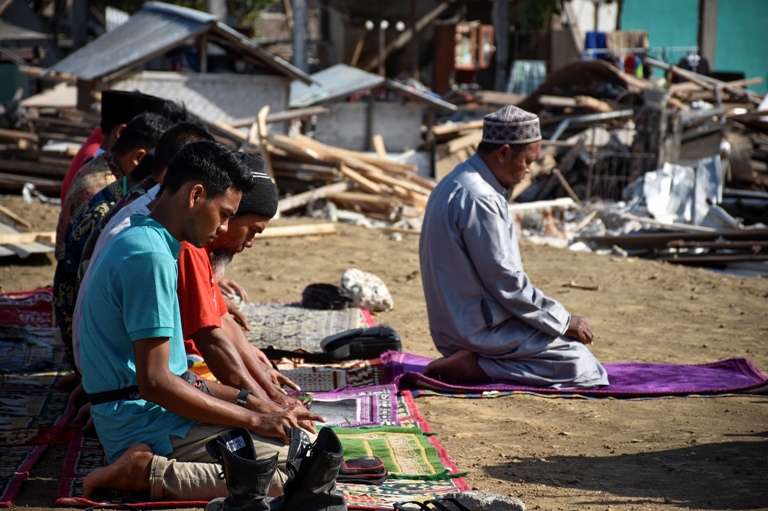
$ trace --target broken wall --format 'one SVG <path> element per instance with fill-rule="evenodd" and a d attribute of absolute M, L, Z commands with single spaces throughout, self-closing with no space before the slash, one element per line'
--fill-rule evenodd
<path fill-rule="evenodd" d="M 144 71 L 111 84 L 111 89 L 134 90 L 183 103 L 189 111 L 207 121 L 212 123 L 218 120 L 234 125 L 238 120 L 254 117 L 264 105 L 269 105 L 272 112 L 279 112 L 288 109 L 290 78 L 271 75 L 252 75 L 215 73 L 201 74 L 184 74 L 180 73 Z M 273 131 L 279 126 L 272 126 Z"/>
<path fill-rule="evenodd" d="M 314 137 L 317 140 L 330 145 L 358 151 L 366 151 L 371 149 L 371 135 L 382 134 L 387 151 L 397 152 L 418 148 L 421 144 L 422 105 L 412 102 L 375 102 L 372 111 L 372 129 L 370 135 L 366 127 L 369 105 L 367 101 L 359 102 L 341 102 L 329 106 L 331 114 L 318 117 Z"/>

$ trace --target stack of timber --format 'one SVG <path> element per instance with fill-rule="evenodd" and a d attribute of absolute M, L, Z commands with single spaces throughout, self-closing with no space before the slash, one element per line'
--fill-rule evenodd
<path fill-rule="evenodd" d="M 3 113 L 0 134 L 0 188 L 13 191 L 20 191 L 26 183 L 33 183 L 37 189 L 46 194 L 57 195 L 69 165 L 78 148 L 89 136 L 98 122 L 98 116 L 71 108 L 35 108 L 25 109 L 18 105 L 14 105 Z"/>
<path fill-rule="evenodd" d="M 418 174 L 416 166 L 402 163 L 387 158 L 385 149 L 380 137 L 373 137 L 377 155 L 373 155 L 327 145 L 301 134 L 291 136 L 269 132 L 266 126 L 270 118 L 263 110 L 259 115 L 263 121 L 256 120 L 247 135 L 222 122 L 216 122 L 214 133 L 223 142 L 232 144 L 239 149 L 260 154 L 265 160 L 267 171 L 275 180 L 281 196 L 277 208 L 281 214 L 301 212 L 311 207 L 330 202 L 340 209 L 359 213 L 372 220 L 390 223 L 420 219 L 423 215 L 429 195 L 435 186 L 435 182 Z"/>

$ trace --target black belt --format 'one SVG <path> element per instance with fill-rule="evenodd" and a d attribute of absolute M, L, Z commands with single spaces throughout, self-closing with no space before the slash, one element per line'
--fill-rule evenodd
<path fill-rule="evenodd" d="M 87 395 L 92 406 L 108 402 L 122 400 L 136 400 L 141 399 L 138 386 L 131 386 L 125 388 L 114 390 L 89 394 Z"/>
<path fill-rule="evenodd" d="M 122 400 L 136 400 L 141 399 L 138 386 L 130 386 L 125 388 L 114 390 L 94 393 L 87 395 L 92 406 L 108 402 Z M 204 393 L 209 394 L 209 390 L 205 381 L 197 378 L 196 374 L 190 371 L 185 371 L 180 377 L 200 390 Z"/>

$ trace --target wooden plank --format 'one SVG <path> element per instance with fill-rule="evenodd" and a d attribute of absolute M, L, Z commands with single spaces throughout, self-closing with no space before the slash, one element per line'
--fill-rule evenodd
<path fill-rule="evenodd" d="M 30 232 L 8 233 L 0 233 L 0 244 L 4 245 L 7 244 L 27 244 L 37 242 L 54 245 L 56 234 L 54 230 L 49 232 Z"/>
<path fill-rule="evenodd" d="M 62 177 L 66 174 L 67 168 L 62 166 L 45 165 L 40 162 L 15 160 L 6 160 L 0 159 L 0 170 L 13 171 L 11 172 L 22 174 L 41 174 Z M 22 178 L 25 177 L 21 175 L 18 177 Z"/>
<path fill-rule="evenodd" d="M 240 143 L 247 140 L 250 145 L 254 147 L 260 147 L 260 143 L 258 139 L 253 137 L 249 138 L 249 137 L 225 122 L 220 120 L 216 120 L 213 125 L 218 128 L 234 141 Z"/>
<path fill-rule="evenodd" d="M 575 97 L 576 102 L 578 107 L 587 108 L 599 112 L 610 112 L 614 111 L 613 107 L 608 103 L 604 101 L 598 99 L 591 96 L 584 95 L 580 95 Z"/>
<path fill-rule="evenodd" d="M 483 125 L 483 120 L 476 120 L 474 121 L 470 121 L 459 123 L 448 123 L 437 125 L 432 128 L 432 131 L 435 137 L 458 133 L 462 131 L 477 129 L 482 129 Z"/>
<path fill-rule="evenodd" d="M 25 220 L 9 209 L 1 205 L 0 206 L 0 214 L 4 215 L 13 222 L 26 228 L 30 230 L 32 229 L 31 224 Z"/>
<path fill-rule="evenodd" d="M 337 194 L 346 190 L 350 187 L 348 182 L 341 182 L 328 185 L 312 190 L 278 200 L 278 211 L 282 213 L 305 205 L 315 200 L 324 198 L 330 195 Z"/>
<path fill-rule="evenodd" d="M 331 112 L 327 107 L 319 106 L 313 106 L 305 108 L 287 110 L 270 114 L 266 118 L 266 124 L 290 121 L 320 115 L 326 115 Z M 256 120 L 256 116 L 251 118 L 237 119 L 230 123 L 231 127 L 240 128 L 250 126 Z"/>
<path fill-rule="evenodd" d="M 547 95 L 541 95 L 538 100 L 540 104 L 545 106 L 568 107 L 576 107 L 577 105 L 576 99 L 572 97 L 567 97 Z"/>
<path fill-rule="evenodd" d="M 376 153 L 379 158 L 383 160 L 387 160 L 387 155 L 384 140 L 382 134 L 375 134 L 372 138 L 373 145 Z"/>
<path fill-rule="evenodd" d="M 55 71 L 46 72 L 46 69 L 38 66 L 19 66 L 18 68 L 20 72 L 34 77 L 39 79 L 52 80 L 70 83 L 77 83 L 77 78 L 76 76 L 64 73 L 59 73 Z"/>
<path fill-rule="evenodd" d="M 258 137 L 261 144 L 261 155 L 264 161 L 264 167 L 267 174 L 272 180 L 274 183 L 274 172 L 272 166 L 271 157 L 268 146 L 268 133 L 266 123 L 266 118 L 269 112 L 269 105 L 265 105 L 259 112 L 257 116 L 257 121 L 256 123 L 258 131 Z M 254 137 L 249 133 L 249 139 Z M 253 133 L 253 125 L 251 131 Z"/>
<path fill-rule="evenodd" d="M 25 140 L 36 143 L 39 143 L 39 139 L 38 135 L 34 133 L 17 130 L 5 129 L 0 129 L 0 138 L 4 138 L 12 140 Z"/>
<path fill-rule="evenodd" d="M 332 194 L 328 196 L 328 199 L 333 201 L 348 202 L 358 202 L 382 205 L 389 207 L 395 205 L 397 201 L 391 197 L 375 195 L 359 192 L 344 191 L 346 192 Z"/>
<path fill-rule="evenodd" d="M 256 237 L 258 239 L 314 235 L 337 234 L 337 225 L 334 223 L 319 223 L 317 224 L 312 224 L 285 226 L 270 227 L 266 229 Z"/>
<path fill-rule="evenodd" d="M 386 191 L 391 193 L 391 190 L 387 190 L 380 185 L 363 176 L 359 173 L 347 166 L 343 164 L 339 167 L 342 174 L 356 184 L 362 189 L 375 194 L 382 194 Z"/>
<path fill-rule="evenodd" d="M 482 140 L 482 130 L 477 130 L 470 133 L 452 140 L 447 143 L 446 145 L 448 153 L 452 154 L 462 149 L 470 148 L 474 151 Z"/>

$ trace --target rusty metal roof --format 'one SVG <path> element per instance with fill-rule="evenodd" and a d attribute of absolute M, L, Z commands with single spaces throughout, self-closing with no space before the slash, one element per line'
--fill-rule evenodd
<path fill-rule="evenodd" d="M 52 66 L 47 70 L 74 75 L 87 81 L 108 77 L 129 71 L 144 62 L 191 41 L 196 37 L 205 34 L 212 42 L 255 60 L 276 72 L 307 83 L 312 82 L 308 75 L 284 60 L 259 47 L 256 43 L 219 21 L 210 14 L 191 9 L 158 2 L 148 2 L 125 23 L 106 33 Z"/>
<path fill-rule="evenodd" d="M 343 99 L 357 93 L 381 86 L 385 86 L 400 95 L 436 107 L 452 111 L 457 110 L 456 106 L 441 99 L 403 84 L 363 70 L 343 64 L 338 64 L 313 74 L 311 78 L 315 83 L 310 85 L 295 81 L 291 83 L 291 91 L 289 104 L 291 108 L 300 108 L 322 104 Z"/>

